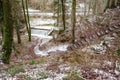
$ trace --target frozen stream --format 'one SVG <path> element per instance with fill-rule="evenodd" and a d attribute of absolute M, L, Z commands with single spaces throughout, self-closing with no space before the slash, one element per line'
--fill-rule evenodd
<path fill-rule="evenodd" d="M 51 46 L 50 48 L 45 49 L 41 51 L 40 49 L 39 51 L 39 47 L 47 43 L 52 39 L 54 38 L 51 36 L 49 36 L 50 32 L 52 32 L 54 30 L 59 30 L 59 28 L 58 28 L 54 26 L 53 26 L 56 22 L 56 20 L 52 19 L 53 15 L 53 13 L 41 13 L 39 10 L 29 9 L 30 20 L 31 28 L 31 35 L 34 36 L 38 37 L 39 38 L 38 41 L 37 45 L 34 47 L 34 53 L 39 56 L 45 56 L 49 54 L 50 52 L 65 51 L 66 51 L 68 46 L 67 44 L 55 46 Z M 45 15 L 45 20 L 44 18 Z"/>

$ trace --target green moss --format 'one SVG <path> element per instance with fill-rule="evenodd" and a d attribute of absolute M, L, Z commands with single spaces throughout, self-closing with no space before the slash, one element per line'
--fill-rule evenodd
<path fill-rule="evenodd" d="M 39 60 L 31 60 L 29 63 L 29 65 L 40 64 L 44 64 L 46 61 L 47 60 L 42 58 Z"/>
<path fill-rule="evenodd" d="M 6 72 L 12 75 L 14 75 L 21 72 L 25 72 L 25 70 L 21 67 L 13 67 L 8 69 L 7 68 Z"/>
<path fill-rule="evenodd" d="M 29 65 L 33 65 L 37 63 L 33 60 L 32 59 L 29 63 Z"/>
<path fill-rule="evenodd" d="M 21 80 L 35 80 L 33 78 L 29 77 L 25 77 L 25 78 Z"/>

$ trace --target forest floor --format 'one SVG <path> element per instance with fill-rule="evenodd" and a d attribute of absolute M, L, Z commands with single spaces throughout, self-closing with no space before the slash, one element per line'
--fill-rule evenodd
<path fill-rule="evenodd" d="M 120 51 L 118 50 L 120 46 L 120 32 L 112 32 L 109 34 L 107 34 L 94 40 L 92 44 L 89 44 L 89 46 L 94 45 L 100 45 L 100 43 L 104 41 L 107 37 L 108 38 L 110 39 L 108 44 L 111 45 L 101 49 L 101 47 L 96 51 L 88 48 L 88 45 L 83 47 L 81 50 L 81 48 L 64 52 L 57 51 L 57 52 L 50 53 L 50 55 L 44 56 L 36 56 L 34 53 L 33 49 L 37 43 L 37 39 L 36 37 L 32 37 L 32 42 L 28 42 L 26 35 L 22 35 L 22 44 L 17 44 L 17 41 L 15 37 L 15 43 L 16 49 L 21 53 L 17 53 L 14 50 L 11 56 L 11 60 L 9 65 L 7 65 L 0 63 L 0 80 L 120 80 Z M 60 40 L 58 39 L 54 42 L 52 39 L 49 43 L 45 44 L 45 46 L 50 47 L 54 44 L 54 45 L 65 44 L 67 43 L 68 45 L 68 42 L 62 43 L 64 42 L 56 42 Z M 102 52 L 98 53 L 100 49 L 100 51 Z M 41 48 L 44 49 L 45 47 Z"/>

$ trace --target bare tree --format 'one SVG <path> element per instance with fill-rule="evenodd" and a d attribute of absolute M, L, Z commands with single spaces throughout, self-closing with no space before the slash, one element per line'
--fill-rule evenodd
<path fill-rule="evenodd" d="M 76 42 L 75 41 L 75 33 L 76 21 L 76 0 L 72 0 L 72 19 L 71 17 L 72 21 L 72 43 Z"/>

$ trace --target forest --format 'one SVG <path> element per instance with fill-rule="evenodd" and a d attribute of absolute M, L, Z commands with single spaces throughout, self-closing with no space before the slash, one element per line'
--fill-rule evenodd
<path fill-rule="evenodd" d="M 0 80 L 120 80 L 120 0 L 0 0 Z"/>

